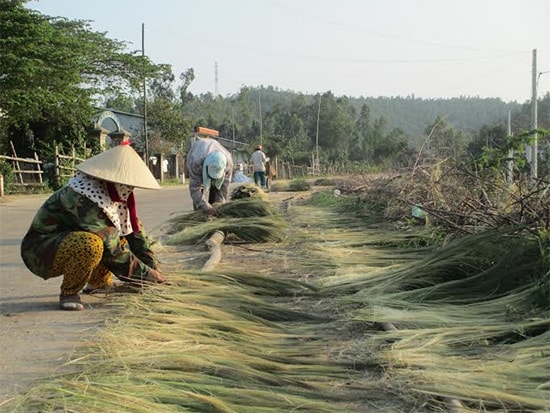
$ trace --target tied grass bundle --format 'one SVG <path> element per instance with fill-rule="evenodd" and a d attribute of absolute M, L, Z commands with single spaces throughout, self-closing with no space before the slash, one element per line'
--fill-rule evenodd
<path fill-rule="evenodd" d="M 259 197 L 235 199 L 221 205 L 217 208 L 218 215 L 222 217 L 238 218 L 271 216 L 275 215 L 275 211 L 271 204 Z"/>
<path fill-rule="evenodd" d="M 246 197 L 230 201 L 217 207 L 218 218 L 206 221 L 203 211 L 196 211 L 175 217 L 168 221 L 169 227 L 167 232 L 169 236 L 165 243 L 170 245 L 195 243 L 206 238 L 215 231 L 222 231 L 225 235 L 233 234 L 243 241 L 250 242 L 260 242 L 279 241 L 283 240 L 286 222 L 277 214 L 272 206 L 261 197 Z"/>
<path fill-rule="evenodd" d="M 295 179 L 290 181 L 280 181 L 273 183 L 270 187 L 271 190 L 277 192 L 298 192 L 309 191 L 312 187 L 311 183 L 304 179 Z"/>
<path fill-rule="evenodd" d="M 311 189 L 311 184 L 307 181 L 304 179 L 297 179 L 290 181 L 288 185 L 289 191 L 297 191 L 295 192 L 303 191 L 307 191 Z"/>
<path fill-rule="evenodd" d="M 271 204 L 260 197 L 246 197 L 231 200 L 216 207 L 217 214 L 221 219 L 233 218 L 266 217 L 275 216 L 275 211 Z M 203 211 L 199 210 L 176 216 L 167 221 L 167 225 L 165 231 L 168 235 L 179 233 L 192 226 L 204 226 L 206 217 Z"/>
<path fill-rule="evenodd" d="M 257 186 L 253 184 L 246 184 L 235 187 L 232 191 L 230 195 L 230 199 L 233 200 L 247 198 L 256 198 L 265 199 L 265 193 Z"/>
<path fill-rule="evenodd" d="M 239 218 L 221 218 L 208 221 L 184 228 L 177 232 L 171 234 L 166 241 L 167 245 L 186 244 L 190 244 L 195 243 L 206 238 L 215 231 L 222 231 L 225 235 L 233 234 L 243 241 L 250 242 L 277 242 L 282 240 L 285 234 L 286 224 L 280 217 L 273 215 L 274 216 Z"/>

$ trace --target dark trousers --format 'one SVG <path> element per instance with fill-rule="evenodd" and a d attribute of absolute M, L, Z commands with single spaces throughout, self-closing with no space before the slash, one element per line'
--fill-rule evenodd
<path fill-rule="evenodd" d="M 264 171 L 255 171 L 254 174 L 254 179 L 255 185 L 259 186 L 259 184 L 261 184 L 261 188 L 265 189 L 266 187 L 266 172 Z"/>

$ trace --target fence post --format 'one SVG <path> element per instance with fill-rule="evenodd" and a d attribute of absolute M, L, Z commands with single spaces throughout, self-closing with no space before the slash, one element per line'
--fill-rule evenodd
<path fill-rule="evenodd" d="M 0 197 L 3 197 L 4 195 L 4 179 L 3 174 L 0 174 Z"/>
<path fill-rule="evenodd" d="M 14 146 L 12 141 L 10 141 L 11 148 L 15 159 L 17 160 L 14 161 L 14 165 L 17 169 L 17 175 L 21 184 L 24 184 L 23 176 L 21 172 L 21 168 L 18 160 L 17 159 L 18 157 Z"/>
<path fill-rule="evenodd" d="M 60 184 L 61 175 L 60 166 L 59 149 L 56 142 L 54 140 L 55 154 L 55 177 L 56 185 Z"/>
<path fill-rule="evenodd" d="M 43 184 L 43 180 L 42 176 L 41 169 L 39 161 L 39 158 L 36 152 L 34 152 L 34 157 L 37 162 L 36 164 L 37 166 L 37 170 L 39 173 L 38 172 L 39 182 L 41 184 Z"/>

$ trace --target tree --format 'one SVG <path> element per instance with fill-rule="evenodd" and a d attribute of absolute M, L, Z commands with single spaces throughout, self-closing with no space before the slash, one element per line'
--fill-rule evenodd
<path fill-rule="evenodd" d="M 187 142 L 192 133 L 193 127 L 191 121 L 183 116 L 183 112 L 180 105 L 165 99 L 159 98 L 148 103 L 148 123 L 151 130 L 151 141 L 150 145 L 153 152 L 172 153 L 186 149 Z"/>
<path fill-rule="evenodd" d="M 130 92 L 139 89 L 144 77 L 154 77 L 160 68 L 151 63 L 148 58 L 124 51 L 125 43 L 107 38 L 105 34 L 91 31 L 88 23 L 84 21 L 73 21 L 58 17 L 49 17 L 24 7 L 26 0 L 0 0 L 0 99 L 2 114 L 0 128 L 2 150 L 10 139 L 23 156 L 34 150 L 51 150 L 53 141 L 82 145 L 92 118 L 94 102 L 98 97 L 126 90 Z"/>
<path fill-rule="evenodd" d="M 139 100 L 132 96 L 121 94 L 113 93 L 105 97 L 101 105 L 106 108 L 129 113 L 136 113 L 140 112 L 139 104 Z"/>
<path fill-rule="evenodd" d="M 175 76 L 172 71 L 170 66 L 164 64 L 155 78 L 150 79 L 148 86 L 149 92 L 150 90 L 149 96 L 162 99 L 169 101 L 174 101 L 176 96 L 173 87 L 173 83 L 175 79 Z"/>
<path fill-rule="evenodd" d="M 491 126 L 484 125 L 477 134 L 475 134 L 472 141 L 467 146 L 467 152 L 475 159 L 480 158 L 483 154 L 485 149 L 502 147 L 506 142 L 507 133 L 503 125 L 489 127 Z"/>
<path fill-rule="evenodd" d="M 179 92 L 182 106 L 185 106 L 187 102 L 191 101 L 193 99 L 193 95 L 189 92 L 188 93 L 188 88 L 195 78 L 195 76 L 193 68 L 190 68 L 180 74 L 180 79 L 183 82 L 179 89 Z"/>
<path fill-rule="evenodd" d="M 372 134 L 372 129 L 370 116 L 371 116 L 370 108 L 365 103 L 361 107 L 358 119 L 357 119 L 353 135 L 350 144 L 350 151 L 349 156 L 351 161 L 362 161 L 372 159 L 372 152 L 373 148 L 369 141 Z"/>
<path fill-rule="evenodd" d="M 438 158 L 448 158 L 446 157 L 458 158 L 466 142 L 466 134 L 449 125 L 443 117 L 438 116 L 434 122 L 426 128 L 425 133 L 428 138 L 428 146 L 430 154 Z"/>
<path fill-rule="evenodd" d="M 310 118 L 308 129 L 313 148 L 317 143 L 317 116 L 319 115 L 318 143 L 321 148 L 328 151 L 332 151 L 334 154 L 347 154 L 351 139 L 353 128 L 355 113 L 347 98 L 340 98 L 336 99 L 333 94 L 329 91 L 320 96 L 320 107 L 318 101 L 311 104 L 310 109 Z M 341 157 L 339 155 L 334 156 Z"/>

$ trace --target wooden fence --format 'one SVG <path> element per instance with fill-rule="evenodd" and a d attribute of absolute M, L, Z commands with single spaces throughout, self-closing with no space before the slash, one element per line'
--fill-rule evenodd
<path fill-rule="evenodd" d="M 20 186 L 25 186 L 32 185 L 43 186 L 43 174 L 42 161 L 39 160 L 37 154 L 34 152 L 34 158 L 22 158 L 18 157 L 12 142 L 10 141 L 13 156 L 0 155 L 0 159 L 11 161 L 13 170 L 16 180 L 17 181 L 12 184 Z M 28 177 L 33 177 L 30 179 L 25 179 Z M 3 194 L 3 187 L 2 192 Z"/>
<path fill-rule="evenodd" d="M 12 168 L 15 179 L 15 182 L 9 182 L 17 187 L 43 187 L 45 184 L 43 177 L 44 172 L 43 161 L 39 160 L 38 155 L 34 152 L 34 158 L 24 158 L 18 157 L 12 142 L 10 143 L 13 156 L 4 155 L 0 155 L 0 159 L 6 160 L 11 163 Z M 58 185 L 62 178 L 72 177 L 76 170 L 75 165 L 77 161 L 81 163 L 84 159 L 77 157 L 74 146 L 71 150 L 71 155 L 66 155 L 60 152 L 60 145 L 55 145 L 54 168 L 55 168 L 54 175 Z M 4 195 L 5 176 L 0 179 L 0 196 Z"/>
<path fill-rule="evenodd" d="M 60 153 L 59 149 L 59 145 L 55 145 L 55 177 L 59 184 L 60 179 L 74 176 L 76 170 L 75 165 L 76 161 L 83 162 L 84 159 L 77 157 L 74 145 L 71 150 L 71 155 L 64 155 Z"/>

